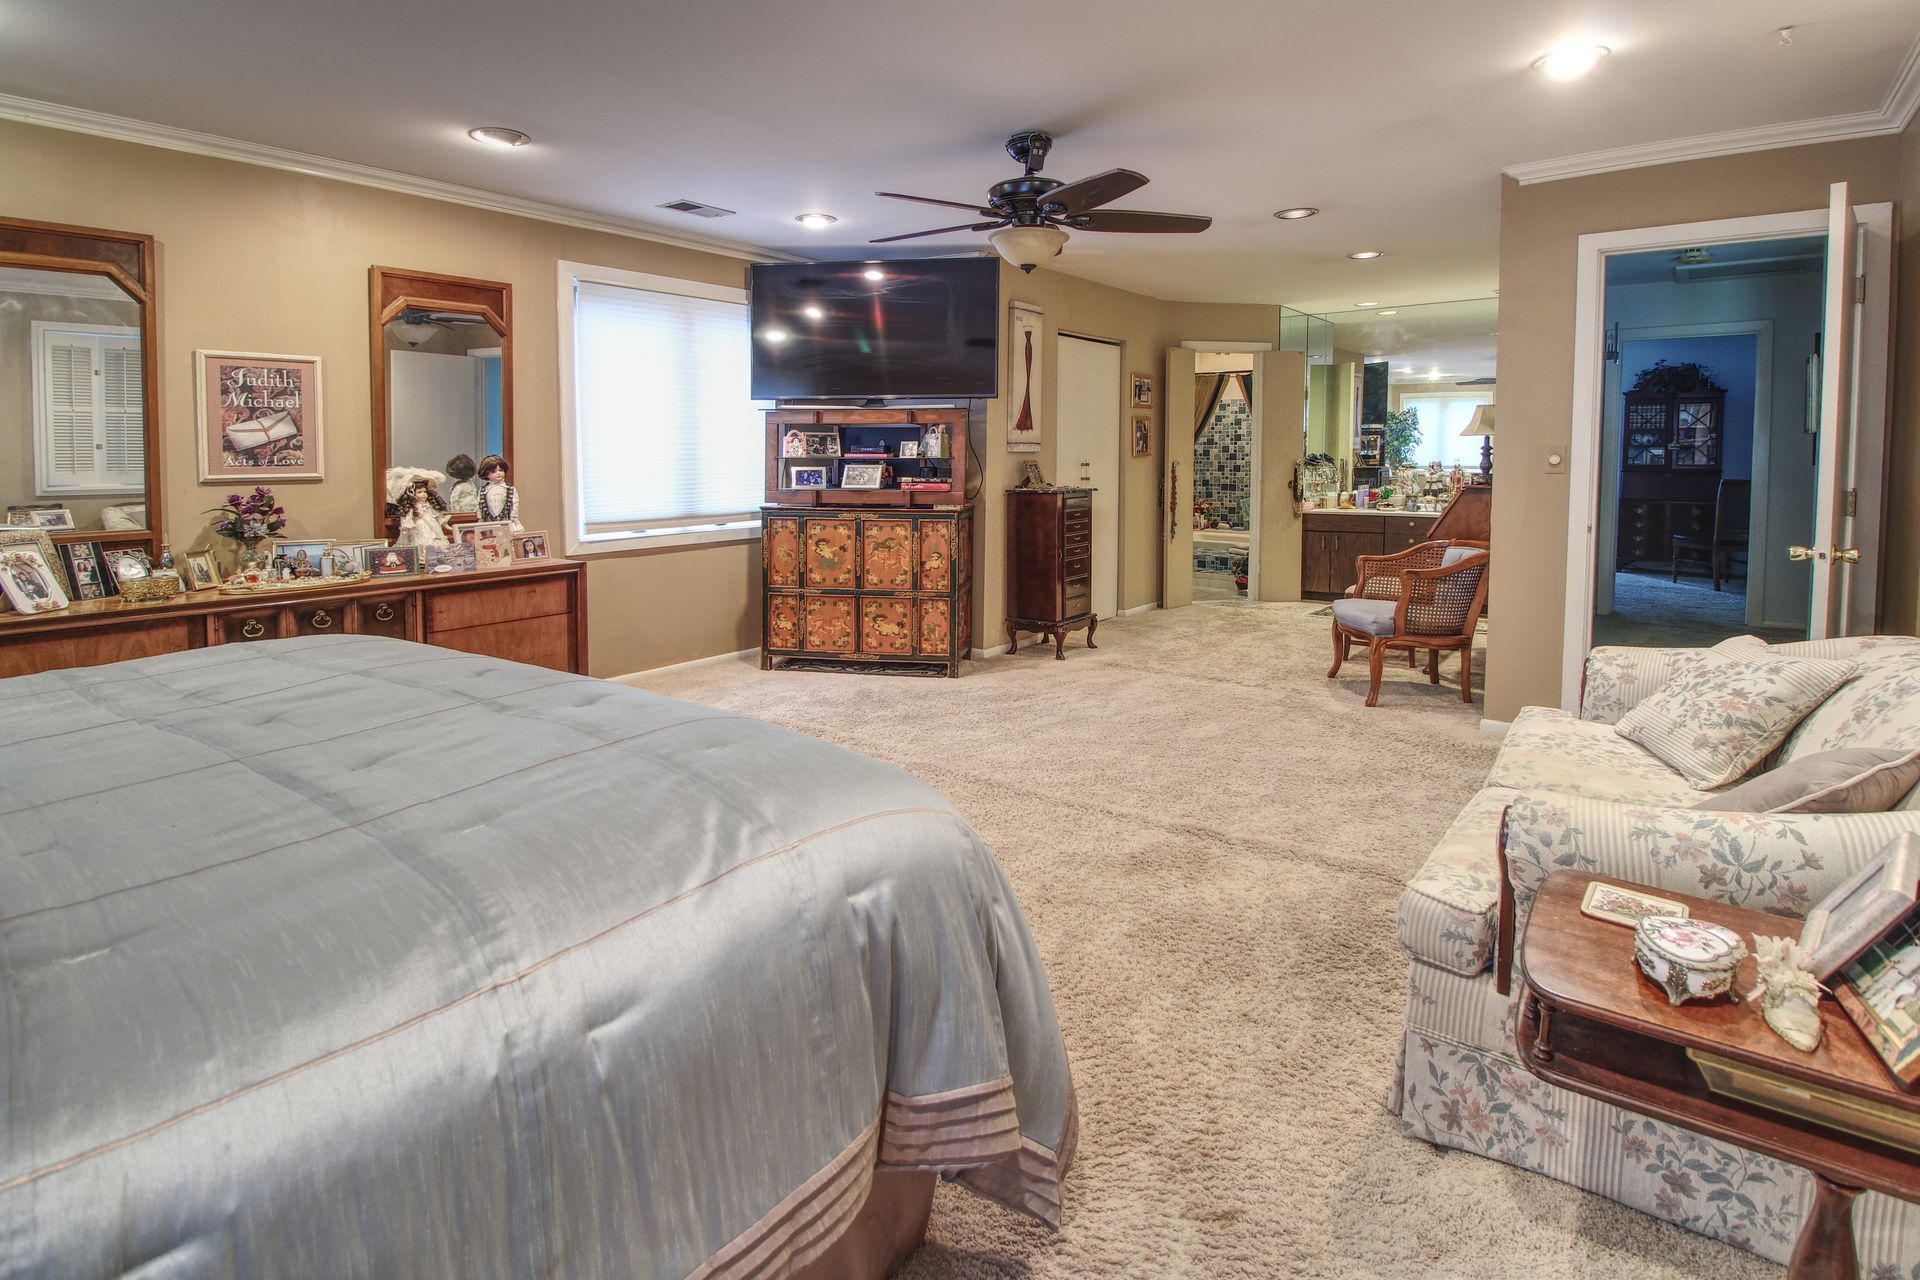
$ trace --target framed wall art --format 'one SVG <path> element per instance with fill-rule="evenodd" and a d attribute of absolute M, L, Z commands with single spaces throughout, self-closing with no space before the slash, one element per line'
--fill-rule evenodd
<path fill-rule="evenodd" d="M 281 480 L 323 480 L 321 358 L 207 351 L 194 352 L 198 437 L 199 479 L 203 482 L 239 481 L 260 484 Z"/>
<path fill-rule="evenodd" d="M 1146 375 L 1134 375 L 1131 379 L 1131 403 L 1133 408 L 1148 408 L 1153 406 L 1153 379 Z"/>
<path fill-rule="evenodd" d="M 1039 308 L 1027 303 L 1014 302 L 1010 304 L 1007 331 L 1007 348 L 1009 364 L 1006 445 L 1008 452 L 1040 452 L 1042 439 L 1040 417 L 1043 387 L 1043 313 Z"/>
<path fill-rule="evenodd" d="M 1142 457 L 1151 455 L 1152 431 L 1152 419 L 1148 417 L 1137 417 L 1132 420 L 1131 451 L 1133 457 Z"/>

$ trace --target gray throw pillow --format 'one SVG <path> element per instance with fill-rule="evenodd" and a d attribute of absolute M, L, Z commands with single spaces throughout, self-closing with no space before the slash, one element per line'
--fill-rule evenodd
<path fill-rule="evenodd" d="M 1920 749 L 1850 748 L 1817 753 L 1792 761 L 1691 806 L 1696 810 L 1759 813 L 1875 813 L 1891 811 L 1920 780 Z"/>

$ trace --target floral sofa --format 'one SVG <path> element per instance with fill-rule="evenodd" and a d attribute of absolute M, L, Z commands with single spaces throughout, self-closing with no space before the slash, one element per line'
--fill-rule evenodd
<path fill-rule="evenodd" d="M 1524 1069 L 1513 1039 L 1511 1022 L 1520 982 L 1512 976 L 1511 938 L 1522 937 L 1533 895 L 1552 870 L 1576 869 L 1798 916 L 1902 831 L 1920 831 L 1920 787 L 1887 814 L 1734 815 L 1691 809 L 1703 796 L 1654 756 L 1614 732 L 1614 722 L 1701 654 L 1699 650 L 1602 648 L 1589 655 L 1580 714 L 1530 706 L 1514 719 L 1488 779 L 1406 887 L 1398 911 L 1399 938 L 1411 961 L 1401 1054 L 1388 1102 L 1407 1135 L 1543 1173 L 1780 1262 L 1789 1257 L 1812 1196 L 1810 1178 L 1802 1169 L 1548 1085 Z M 1847 747 L 1920 747 L 1920 638 L 1861 637 L 1775 646 L 1770 653 L 1855 659 L 1862 670 L 1799 724 L 1769 763 Z M 1855 1227 L 1864 1275 L 1877 1278 L 1920 1274 L 1920 1208 L 1870 1193 L 1855 1201 Z M 1502 937 L 1500 854 L 1505 851 L 1511 931 Z"/>

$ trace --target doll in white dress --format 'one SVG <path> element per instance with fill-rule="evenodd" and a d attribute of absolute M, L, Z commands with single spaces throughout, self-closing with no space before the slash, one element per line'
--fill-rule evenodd
<path fill-rule="evenodd" d="M 447 509 L 453 513 L 470 513 L 478 510 L 478 492 L 474 480 L 477 470 L 476 464 L 469 454 L 462 453 L 450 459 L 446 465 L 446 476 L 455 482 L 447 497 Z"/>
<path fill-rule="evenodd" d="M 387 516 L 398 521 L 397 546 L 448 546 L 446 505 L 438 493 L 438 485 L 446 479 L 443 473 L 422 468 L 394 467 L 387 472 Z"/>
<path fill-rule="evenodd" d="M 480 522 L 507 522 L 514 533 L 525 531 L 520 519 L 517 489 L 508 482 L 509 469 L 506 460 L 500 455 L 490 454 L 479 463 L 477 481 L 477 515 Z"/>

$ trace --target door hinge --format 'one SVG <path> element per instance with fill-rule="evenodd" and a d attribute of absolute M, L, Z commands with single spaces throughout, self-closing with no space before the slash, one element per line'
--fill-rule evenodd
<path fill-rule="evenodd" d="M 1857 517 L 1858 493 L 1857 488 L 1851 488 L 1845 491 L 1843 506 L 1843 515 L 1848 518 Z"/>
<path fill-rule="evenodd" d="M 1853 287 L 1853 302 L 1863 304 L 1866 300 L 1866 278 L 1864 274 L 1854 276 Z"/>

